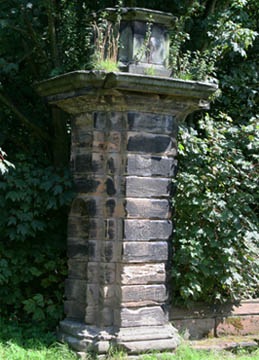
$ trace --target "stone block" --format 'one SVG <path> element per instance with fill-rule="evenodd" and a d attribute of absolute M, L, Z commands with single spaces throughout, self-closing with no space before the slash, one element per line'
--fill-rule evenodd
<path fill-rule="evenodd" d="M 86 128 L 83 126 L 81 127 L 76 127 L 72 133 L 71 136 L 71 138 L 73 149 L 80 148 L 82 148 L 90 150 L 92 149 L 93 137 L 93 133 L 92 129 Z"/>
<path fill-rule="evenodd" d="M 107 143 L 105 139 L 105 135 L 104 132 L 100 131 L 93 131 L 93 135 L 92 150 L 94 152 L 101 152 L 101 153 L 107 149 Z"/>
<path fill-rule="evenodd" d="M 241 316 L 231 316 L 224 318 L 217 318 L 216 327 L 216 335 L 220 337 L 221 336 L 238 335 L 242 335 L 242 336 L 251 334 L 258 335 L 259 325 L 259 315 L 251 315 L 243 316 L 245 315 Z"/>
<path fill-rule="evenodd" d="M 124 237 L 126 241 L 132 240 L 133 241 L 159 240 L 168 240 L 172 233 L 172 222 L 168 220 L 124 220 Z"/>
<path fill-rule="evenodd" d="M 185 339 L 195 340 L 205 338 L 203 337 L 208 337 L 208 335 L 213 334 L 215 325 L 215 318 L 202 318 L 198 319 L 185 319 L 173 320 L 172 323 L 175 328 L 181 333 L 182 333 Z"/>
<path fill-rule="evenodd" d="M 104 245 L 102 253 L 102 257 L 101 259 L 107 262 L 117 262 L 121 260 L 122 246 L 122 242 L 120 241 L 106 241 Z"/>
<path fill-rule="evenodd" d="M 156 135 L 145 133 L 129 133 L 128 138 L 127 151 L 132 152 L 137 152 L 153 154 L 165 153 L 166 152 L 170 153 L 171 148 L 172 146 L 172 142 L 171 137 L 164 135 Z"/>
<path fill-rule="evenodd" d="M 112 177 L 111 177 L 107 178 L 107 179 L 105 183 L 106 185 L 106 191 L 109 197 L 110 196 L 114 196 L 116 193 L 117 192 L 116 187 L 114 181 Z"/>
<path fill-rule="evenodd" d="M 96 284 L 97 287 L 99 283 L 106 284 L 114 284 L 116 280 L 116 267 L 115 263 L 110 263 L 102 262 L 104 263 L 96 262 L 89 262 L 87 267 L 87 271 L 88 281 L 90 283 Z"/>
<path fill-rule="evenodd" d="M 86 154 L 77 154 L 72 156 L 71 159 L 71 166 L 73 170 L 79 173 L 83 173 L 87 172 L 88 173 L 95 172 L 98 168 L 98 164 L 95 163 L 92 159 L 92 154 L 88 153 L 84 153 Z"/>
<path fill-rule="evenodd" d="M 142 131 L 154 133 L 159 134 L 169 134 L 176 137 L 177 135 L 177 128 L 178 130 L 177 122 L 174 116 L 168 115 L 163 115 L 151 113 L 129 112 L 128 115 L 128 131 Z"/>
<path fill-rule="evenodd" d="M 82 280 L 74 279 L 66 279 L 65 282 L 65 297 L 69 300 L 73 301 L 77 301 L 81 303 L 85 303 L 86 301 L 86 292 L 87 288 L 86 281 Z"/>
<path fill-rule="evenodd" d="M 64 311 L 68 319 L 74 319 L 80 321 L 84 321 L 86 306 L 86 304 L 85 303 L 81 303 L 78 301 L 65 301 L 64 304 Z"/>
<path fill-rule="evenodd" d="M 94 128 L 98 130 L 120 130 L 126 129 L 127 116 L 127 112 L 103 112 L 99 111 L 101 112 L 95 112 L 94 115 Z"/>
<path fill-rule="evenodd" d="M 172 358 L 172 349 L 175 349 L 180 344 L 180 340 L 178 340 L 178 336 L 170 339 L 160 339 L 158 335 L 158 339 L 152 340 L 133 341 L 125 342 L 118 342 L 119 345 L 125 350 L 129 353 L 133 354 L 146 353 L 150 352 L 151 349 L 156 352 L 163 352 L 161 356 L 162 358 L 167 359 L 166 354 L 164 353 L 167 349 L 168 351 L 167 355 L 169 359 Z"/>
<path fill-rule="evenodd" d="M 104 174 L 105 170 L 104 158 L 102 153 L 85 151 L 87 150 L 84 149 L 74 147 L 72 150 L 70 162 L 71 162 L 71 169 L 76 177 L 78 177 L 82 176 L 82 174 L 89 176 L 88 177 L 93 174 Z"/>
<path fill-rule="evenodd" d="M 164 219 L 171 218 L 171 208 L 170 201 L 166 199 L 143 199 L 131 198 L 127 198 L 126 201 L 126 206 L 125 206 L 128 218 L 135 218 Z"/>
<path fill-rule="evenodd" d="M 105 238 L 109 240 L 115 240 L 117 237 L 117 224 L 115 219 L 109 219 L 105 220 Z"/>
<path fill-rule="evenodd" d="M 153 326 L 162 325 L 166 323 L 167 321 L 167 317 L 164 312 L 160 306 L 153 306 L 149 307 L 146 307 L 135 309 L 122 308 L 120 311 L 121 325 L 121 327 L 137 327 L 142 325 L 145 324 L 145 326 Z"/>
<path fill-rule="evenodd" d="M 88 194 L 92 196 L 101 196 L 104 194 L 110 196 L 119 195 L 124 189 L 124 178 L 117 176 L 101 176 L 97 175 L 91 177 L 86 175 L 82 176 L 77 174 L 74 179 L 75 187 L 77 191 L 80 195 L 84 194 Z"/>
<path fill-rule="evenodd" d="M 93 240 L 89 241 L 89 249 L 88 253 L 89 261 L 92 262 L 109 262 L 107 263 L 113 262 L 120 261 L 121 257 L 121 249 L 122 245 L 120 242 L 110 241 L 107 240 L 103 242 L 99 240 Z"/>
<path fill-rule="evenodd" d="M 94 115 L 94 129 L 99 130 L 103 130 L 103 131 L 108 128 L 107 124 L 108 120 L 108 114 L 107 112 L 103 112 L 99 111 L 101 112 L 95 112 Z"/>
<path fill-rule="evenodd" d="M 101 218 L 79 217 L 70 216 L 68 223 L 68 244 L 85 245 L 87 244 L 88 240 L 104 238 L 105 232 L 105 223 L 103 219 Z"/>
<path fill-rule="evenodd" d="M 93 325 L 96 329 L 96 326 L 106 327 L 111 326 L 114 324 L 114 309 L 110 307 L 106 307 L 99 309 L 101 308 L 97 305 L 88 305 L 86 309 L 85 314 L 84 322 L 89 325 Z"/>
<path fill-rule="evenodd" d="M 177 331 L 169 322 L 160 326 L 148 326 L 144 325 L 137 327 L 132 327 L 120 328 L 119 332 L 118 333 L 118 338 L 119 340 L 124 342 L 133 341 L 152 340 L 165 339 L 169 339 L 176 335 L 177 335 Z"/>
<path fill-rule="evenodd" d="M 123 306 L 126 306 L 125 303 L 130 304 L 131 302 L 131 306 L 137 307 L 144 303 L 147 305 L 154 305 L 157 303 L 162 303 L 166 301 L 167 297 L 165 285 L 136 285 L 122 286 L 121 290 Z"/>
<path fill-rule="evenodd" d="M 87 284 L 87 292 L 86 290 L 87 298 L 87 304 L 89 305 L 93 305 L 93 306 L 101 303 L 103 307 L 107 306 L 111 307 L 115 304 L 117 303 L 117 299 L 119 298 L 120 294 L 120 289 L 117 285 L 111 284 L 113 285 L 101 285 L 100 283 L 98 287 L 96 284 Z"/>
<path fill-rule="evenodd" d="M 111 132 L 110 132 L 108 137 L 107 144 L 107 151 L 110 152 L 119 152 L 121 147 L 121 136 L 120 132 L 117 132 L 113 131 Z"/>
<path fill-rule="evenodd" d="M 141 198 L 145 197 L 149 198 L 150 197 L 155 197 L 159 198 L 164 197 L 168 197 L 171 190 L 172 183 L 171 179 L 157 177 L 157 178 L 146 177 L 142 177 L 128 176 L 126 179 L 126 196 L 129 197 L 141 197 Z"/>
<path fill-rule="evenodd" d="M 81 113 L 73 118 L 72 123 L 71 121 L 72 131 L 73 129 L 72 133 L 77 129 L 80 131 L 93 129 L 94 123 L 94 118 L 92 112 L 84 112 L 86 113 Z"/>
<path fill-rule="evenodd" d="M 87 261 L 83 261 L 79 259 L 77 260 L 73 259 L 69 259 L 68 262 L 68 275 L 70 279 L 75 279 L 86 280 L 87 278 Z"/>
<path fill-rule="evenodd" d="M 128 265 L 123 265 L 121 275 L 121 282 L 123 285 L 144 284 L 155 284 L 164 283 L 166 278 L 165 265 L 164 263 L 158 263 L 156 264 L 143 264 L 145 265 L 140 264 L 136 265 L 132 264 Z"/>
<path fill-rule="evenodd" d="M 132 242 L 125 242 L 123 245 L 123 257 L 122 255 L 123 262 L 136 263 L 141 263 L 156 262 L 167 261 L 168 257 L 168 246 L 167 242 L 136 242 L 130 241 Z"/>
<path fill-rule="evenodd" d="M 101 260 L 101 242 L 99 241 L 92 240 L 88 242 L 88 258 L 90 262 L 97 262 Z"/>
<path fill-rule="evenodd" d="M 127 117 L 127 112 L 122 112 L 116 111 L 118 112 L 112 112 L 108 113 L 109 121 L 109 125 L 111 129 L 116 130 L 122 130 L 126 129 Z"/>
<path fill-rule="evenodd" d="M 88 194 L 87 196 L 83 195 L 77 197 L 72 203 L 70 212 L 71 216 L 86 216 L 94 218 L 92 217 L 100 216 L 102 213 L 102 208 L 101 197 L 95 196 L 97 197 L 91 196 L 91 198 Z"/>
<path fill-rule="evenodd" d="M 127 160 L 126 173 L 130 175 L 152 176 L 158 176 L 173 177 L 176 175 L 177 165 L 177 161 L 173 157 L 161 156 L 156 156 L 137 154 L 127 154 Z"/>
<path fill-rule="evenodd" d="M 102 185 L 102 183 L 100 179 L 96 179 L 93 177 L 87 176 L 77 176 L 74 178 L 74 182 L 76 190 L 79 193 L 95 193 L 100 191 L 99 189 Z"/>
<path fill-rule="evenodd" d="M 124 218 L 126 215 L 126 213 L 124 205 L 124 199 L 117 198 L 111 197 L 112 198 L 107 198 L 106 197 L 104 210 L 105 218 L 112 218 L 110 217 L 117 218 Z"/>
<path fill-rule="evenodd" d="M 117 153 L 108 153 L 106 158 L 105 159 L 105 170 L 107 174 L 116 175 L 120 175 L 122 158 L 121 159 L 121 155 Z"/>
<path fill-rule="evenodd" d="M 88 259 L 89 249 L 88 244 L 75 244 L 77 243 L 71 244 L 71 243 L 67 245 L 67 254 L 69 258 L 74 259 L 84 259 L 85 261 Z M 80 238 L 79 240 L 81 240 Z"/>

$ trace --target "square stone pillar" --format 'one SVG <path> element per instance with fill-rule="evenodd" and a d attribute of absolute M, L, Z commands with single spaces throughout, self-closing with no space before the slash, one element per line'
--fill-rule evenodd
<path fill-rule="evenodd" d="M 111 344 L 119 345 L 131 353 L 155 350 L 173 350 L 179 343 L 179 336 L 168 320 L 167 307 L 168 300 L 167 281 L 170 271 L 168 264 L 171 256 L 170 251 L 172 228 L 170 203 L 171 193 L 171 179 L 176 171 L 176 146 L 177 124 L 190 112 L 208 107 L 207 97 L 215 91 L 215 87 L 209 84 L 120 73 L 90 72 L 80 71 L 67 74 L 44 82 L 38 85 L 38 90 L 48 101 L 71 114 L 72 120 L 72 140 L 71 163 L 77 195 L 72 205 L 69 217 L 68 236 L 69 275 L 66 283 L 65 320 L 60 323 L 60 338 L 68 343 L 76 350 L 82 352 L 93 349 L 100 353 L 107 352 Z"/>

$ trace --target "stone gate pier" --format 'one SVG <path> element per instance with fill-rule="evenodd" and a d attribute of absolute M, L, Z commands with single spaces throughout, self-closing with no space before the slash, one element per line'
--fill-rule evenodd
<path fill-rule="evenodd" d="M 171 191 L 171 179 L 176 173 L 177 133 L 177 124 L 193 111 L 208 108 L 208 98 L 215 90 L 215 86 L 205 83 L 177 80 L 164 76 L 162 69 L 167 54 L 163 42 L 167 35 L 162 23 L 163 13 L 153 12 L 153 22 L 158 15 L 158 26 L 153 35 L 160 34 L 162 38 L 152 50 L 161 54 L 148 57 L 159 70 L 159 76 L 144 76 L 145 62 L 140 65 L 142 69 L 138 74 L 127 72 L 108 73 L 99 71 L 76 71 L 47 80 L 38 85 L 38 91 L 51 104 L 59 107 L 71 115 L 72 123 L 71 165 L 77 194 L 70 211 L 67 240 L 69 275 L 66 281 L 65 304 L 66 319 L 60 323 L 60 338 L 70 344 L 76 351 L 83 352 L 93 349 L 100 353 L 107 352 L 111 344 L 118 345 L 132 353 L 154 350 L 173 350 L 179 343 L 179 335 L 168 319 L 167 307 L 168 297 L 167 284 L 170 271 L 169 263 L 172 228 L 170 205 Z M 143 24 L 143 9 L 134 9 L 134 19 L 125 18 L 122 29 L 132 32 L 131 40 L 143 36 L 137 31 Z M 134 69 L 139 64 L 132 64 L 126 71 Z M 131 13 L 133 9 L 125 9 L 125 14 Z M 132 26 L 127 21 L 134 21 Z"/>

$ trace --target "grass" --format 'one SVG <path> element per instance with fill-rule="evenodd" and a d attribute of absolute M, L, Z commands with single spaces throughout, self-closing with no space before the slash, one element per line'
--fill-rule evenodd
<path fill-rule="evenodd" d="M 13 323 L 9 324 L 0 321 L 0 360 L 75 360 L 79 358 L 69 349 L 67 345 L 61 344 L 56 341 L 55 334 L 54 332 L 47 332 L 38 326 L 29 324 L 20 326 Z"/>
<path fill-rule="evenodd" d="M 78 359 L 75 353 L 70 350 L 67 345 L 61 344 L 56 342 L 55 336 L 55 332 L 47 332 L 35 325 L 27 325 L 19 326 L 16 324 L 8 324 L 0 322 L 0 360 L 74 360 Z M 220 360 L 259 360 L 259 349 L 250 353 L 247 351 L 240 349 L 235 353 L 224 351 L 218 351 L 210 352 L 191 349 L 187 344 L 182 344 L 176 351 L 174 354 L 163 353 L 159 354 L 152 353 L 140 356 L 140 360 Z M 110 360 L 118 360 L 127 359 L 127 355 L 122 352 L 113 350 L 106 358 Z M 88 360 L 94 359 L 94 357 L 89 354 Z"/>
<path fill-rule="evenodd" d="M 143 356 L 142 360 L 153 360 L 157 359 L 162 360 L 259 360 L 259 350 L 249 353 L 248 351 L 240 350 L 236 353 L 234 353 L 227 351 L 210 351 L 210 352 L 203 350 L 196 350 L 191 348 L 187 345 L 181 345 L 176 351 L 174 355 L 165 354 L 157 355 L 152 355 L 148 356 L 148 355 Z"/>

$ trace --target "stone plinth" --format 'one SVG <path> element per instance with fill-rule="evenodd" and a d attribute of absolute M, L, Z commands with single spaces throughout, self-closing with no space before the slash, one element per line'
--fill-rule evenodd
<path fill-rule="evenodd" d="M 66 282 L 65 320 L 60 323 L 60 337 L 78 351 L 84 352 L 92 348 L 101 353 L 106 352 L 111 344 L 117 344 L 132 353 L 154 350 L 174 349 L 179 343 L 179 335 L 169 322 L 167 310 L 168 295 L 167 291 L 168 267 L 172 229 L 170 205 L 171 189 L 171 178 L 175 175 L 177 164 L 175 158 L 177 151 L 176 139 L 178 122 L 184 119 L 191 111 L 208 108 L 208 96 L 215 91 L 215 87 L 207 84 L 129 74 L 79 71 L 67 74 L 44 82 L 38 85 L 38 90 L 47 100 L 72 115 L 72 140 L 71 163 L 77 195 L 72 205 L 69 218 L 68 239 L 69 276 Z"/>
<path fill-rule="evenodd" d="M 161 76 L 170 76 L 170 70 L 168 69 L 169 51 L 169 29 L 173 26 L 174 18 L 172 14 L 143 8 L 121 8 L 119 13 L 120 19 L 120 44 L 119 48 L 118 61 L 121 71 L 133 73 L 144 74 L 152 73 L 152 75 Z M 118 10 L 111 8 L 106 9 L 111 19 L 118 17 Z"/>

